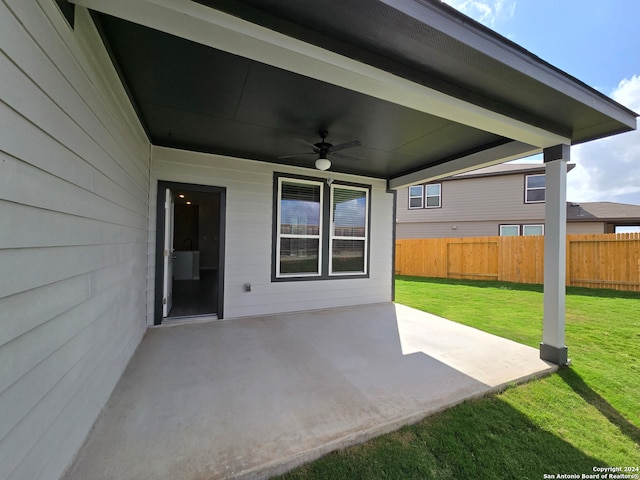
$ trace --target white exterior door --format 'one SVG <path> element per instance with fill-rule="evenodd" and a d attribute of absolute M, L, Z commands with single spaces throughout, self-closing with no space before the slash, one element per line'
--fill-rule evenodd
<path fill-rule="evenodd" d="M 174 225 L 174 200 L 173 195 L 170 189 L 166 189 L 165 214 L 164 249 L 164 262 L 163 313 L 163 317 L 167 317 L 172 307 L 172 293 L 173 265 L 174 251 L 173 247 Z"/>

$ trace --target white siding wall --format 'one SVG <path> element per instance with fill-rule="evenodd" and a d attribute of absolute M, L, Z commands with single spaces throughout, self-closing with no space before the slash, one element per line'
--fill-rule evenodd
<path fill-rule="evenodd" d="M 146 239 L 150 147 L 85 10 L 77 11 L 75 32 L 70 29 L 52 0 L 0 0 L 0 231 L 0 479 L 58 479 L 79 448 L 146 329 L 145 314 Z"/>
<path fill-rule="evenodd" d="M 151 209 L 149 228 L 149 292 L 147 304 L 149 325 L 153 323 L 155 256 L 155 233 L 156 229 L 155 206 L 157 199 L 157 181 L 161 180 L 223 187 L 227 188 L 224 317 L 231 318 L 246 316 L 391 301 L 392 219 L 393 195 L 386 193 L 385 181 L 318 171 L 211 155 L 154 147 L 152 156 Z M 345 279 L 293 282 L 271 282 L 273 171 L 324 178 L 330 176 L 334 179 L 372 185 L 371 252 L 370 279 Z M 244 292 L 243 284 L 252 283 L 252 292 Z"/>

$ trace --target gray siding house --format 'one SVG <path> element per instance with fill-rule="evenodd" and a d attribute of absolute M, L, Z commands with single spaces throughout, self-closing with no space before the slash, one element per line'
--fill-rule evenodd
<path fill-rule="evenodd" d="M 594 234 L 611 233 L 617 233 L 617 227 L 640 227 L 640 205 L 629 204 L 625 204 L 614 202 L 580 202 L 582 203 L 569 202 L 567 205 L 567 234 L 594 233 Z"/>
<path fill-rule="evenodd" d="M 545 166 L 540 164 L 504 164 L 479 169 L 471 172 L 456 175 L 433 182 L 409 186 L 398 191 L 396 206 L 397 229 L 396 238 L 445 238 L 514 235 L 544 235 L 545 213 Z M 590 234 L 615 233 L 616 226 L 640 226 L 640 206 L 607 202 L 572 203 L 567 202 L 566 225 L 566 234 Z M 575 165 L 569 164 L 566 171 L 571 172 Z"/>
<path fill-rule="evenodd" d="M 635 129 L 637 115 L 439 1 L 324 2 L 319 12 L 316 2 L 243 0 L 235 2 L 142 0 L 1 0 L 0 5 L 0 321 L 0 479 L 58 479 L 72 461 L 148 327 L 173 320 L 173 309 L 183 308 L 181 316 L 225 319 L 392 301 L 394 208 L 396 190 L 543 151 L 547 165 L 546 241 L 550 250 L 563 257 L 564 174 L 570 145 Z M 546 306 L 541 357 L 565 364 L 564 310 Z M 545 295 L 551 305 L 562 305 L 562 260 L 546 268 Z M 204 303 L 182 299 L 183 281 L 198 282 L 210 281 Z M 329 130 L 327 141 L 318 141 L 318 131 Z"/>

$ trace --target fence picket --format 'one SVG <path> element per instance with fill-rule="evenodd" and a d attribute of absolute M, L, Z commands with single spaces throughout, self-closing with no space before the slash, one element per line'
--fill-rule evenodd
<path fill-rule="evenodd" d="M 404 239 L 396 241 L 396 273 L 403 275 L 444 278 L 459 278 L 497 280 L 510 282 L 539 284 L 543 283 L 544 249 L 544 236 L 520 236 L 515 237 L 432 238 L 426 239 Z M 594 288 L 606 288 L 619 290 L 640 291 L 640 232 L 627 234 L 573 235 L 567 236 L 567 285 Z"/>

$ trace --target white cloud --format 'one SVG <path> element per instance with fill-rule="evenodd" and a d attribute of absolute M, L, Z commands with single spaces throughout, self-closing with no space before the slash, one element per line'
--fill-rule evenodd
<path fill-rule="evenodd" d="M 626 133 L 576 146 L 572 148 L 572 161 L 577 166 L 568 174 L 567 199 L 575 202 L 606 201 L 640 204 L 640 130 Z M 494 27 L 497 20 L 507 20 L 514 17 L 517 0 L 440 0 L 470 17 L 490 27 Z M 640 75 L 635 75 L 628 79 L 623 79 L 610 95 L 616 101 L 636 112 L 640 112 Z M 532 162 L 531 158 L 520 161 Z M 539 157 L 535 157 L 534 161 L 539 161 Z"/>
<path fill-rule="evenodd" d="M 516 0 L 441 0 L 460 11 L 466 15 L 490 27 L 494 27 L 496 20 L 503 18 L 513 18 L 516 5 Z"/>
<path fill-rule="evenodd" d="M 640 204 L 640 130 L 626 133 L 576 146 L 572 148 L 572 162 L 576 162 L 576 168 L 568 175 L 567 198 L 572 201 L 616 201 Z M 636 112 L 640 111 L 640 75 L 635 75 L 630 79 L 623 79 L 610 96 L 615 100 Z"/>

